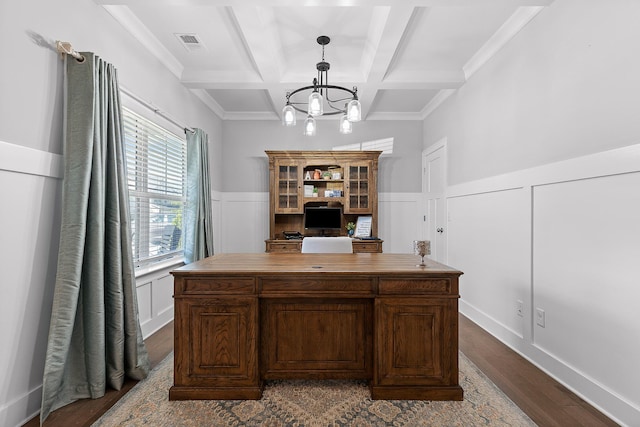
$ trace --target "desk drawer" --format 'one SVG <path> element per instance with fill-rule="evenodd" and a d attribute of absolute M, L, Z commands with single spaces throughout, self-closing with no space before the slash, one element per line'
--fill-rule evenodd
<path fill-rule="evenodd" d="M 360 241 L 354 240 L 352 244 L 354 254 L 355 253 L 382 253 L 382 240 Z"/>
<path fill-rule="evenodd" d="M 308 297 L 321 296 L 327 296 L 325 294 L 346 296 L 345 294 L 357 296 L 366 296 L 373 295 L 375 290 L 373 279 L 364 277 L 351 276 L 339 277 L 312 278 L 308 276 L 284 276 L 282 277 L 271 277 L 263 279 L 261 285 L 261 294 L 266 296 L 271 295 L 300 295 L 308 293 Z"/>
<path fill-rule="evenodd" d="M 293 240 L 289 241 L 266 241 L 266 252 L 285 253 L 301 253 L 301 240 Z"/>
<path fill-rule="evenodd" d="M 415 278 L 381 278 L 379 284 L 379 294 L 384 295 L 425 294 L 452 294 L 454 291 L 457 295 L 457 286 L 453 289 L 452 284 L 452 280 L 448 278 L 433 278 L 429 279 Z"/>
<path fill-rule="evenodd" d="M 192 295 L 231 294 L 255 294 L 255 278 L 251 277 L 217 277 L 213 278 L 183 278 L 179 293 L 177 288 L 175 294 Z"/>

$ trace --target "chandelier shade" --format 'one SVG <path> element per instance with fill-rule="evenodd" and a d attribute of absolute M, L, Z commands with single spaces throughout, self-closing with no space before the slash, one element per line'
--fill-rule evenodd
<path fill-rule="evenodd" d="M 324 111 L 323 106 L 323 97 L 318 91 L 314 91 L 309 95 L 308 108 L 308 114 L 312 116 L 322 116 Z"/>
<path fill-rule="evenodd" d="M 282 117 L 282 124 L 285 126 L 295 126 L 296 124 L 296 113 L 293 107 L 289 104 L 288 104 L 283 108 Z"/>
<path fill-rule="evenodd" d="M 350 101 L 347 107 L 347 117 L 350 122 L 357 122 L 361 120 L 361 105 L 357 97 Z"/>
<path fill-rule="evenodd" d="M 347 114 L 345 114 L 340 118 L 339 129 L 340 133 L 344 134 L 348 134 L 352 133 L 352 129 L 353 127 L 351 121 L 348 120 Z"/>
<path fill-rule="evenodd" d="M 309 115 L 305 121 L 304 124 L 304 130 L 303 134 L 306 136 L 315 136 L 316 132 L 316 122 L 314 118 L 310 115 Z"/>
<path fill-rule="evenodd" d="M 352 123 L 361 120 L 361 105 L 358 99 L 357 88 L 349 89 L 345 87 L 328 84 L 328 72 L 330 68 L 330 64 L 324 60 L 324 47 L 330 42 L 330 38 L 326 36 L 319 36 L 316 42 L 322 46 L 322 61 L 316 64 L 317 76 L 313 80 L 311 85 L 296 89 L 286 94 L 286 104 L 282 112 L 282 125 L 287 126 L 295 126 L 296 122 L 295 116 L 297 111 L 306 115 L 304 134 L 311 136 L 316 134 L 316 125 L 314 117 L 340 115 L 340 121 L 339 128 L 341 133 L 352 133 Z M 294 95 L 306 92 L 310 92 L 305 102 L 294 101 Z"/>

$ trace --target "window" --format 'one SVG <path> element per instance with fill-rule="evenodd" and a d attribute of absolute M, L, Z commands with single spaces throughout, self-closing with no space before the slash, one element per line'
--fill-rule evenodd
<path fill-rule="evenodd" d="M 136 268 L 147 267 L 154 263 L 172 258 L 183 258 L 183 211 L 185 204 L 186 162 L 186 141 L 184 136 L 179 136 L 161 127 L 128 109 L 123 107 L 124 131 L 131 219 L 134 264 Z"/>
<path fill-rule="evenodd" d="M 394 137 L 376 140 L 363 142 L 333 147 L 333 150 L 365 151 L 369 150 L 378 151 L 382 151 L 382 155 L 392 154 L 393 150 Z"/>

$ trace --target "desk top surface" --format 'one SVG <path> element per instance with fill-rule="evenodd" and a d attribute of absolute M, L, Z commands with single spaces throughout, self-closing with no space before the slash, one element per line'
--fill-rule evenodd
<path fill-rule="evenodd" d="M 425 259 L 426 267 L 416 266 L 421 261 L 419 256 L 408 254 L 370 253 L 336 254 L 265 253 L 243 253 L 239 254 L 219 254 L 184 266 L 171 272 L 174 276 L 209 274 L 256 274 L 267 275 L 300 274 L 377 275 L 458 276 L 463 273 L 453 268 L 426 258 Z"/>

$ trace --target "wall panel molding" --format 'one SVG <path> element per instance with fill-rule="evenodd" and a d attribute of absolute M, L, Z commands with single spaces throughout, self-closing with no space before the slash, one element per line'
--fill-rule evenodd
<path fill-rule="evenodd" d="M 58 179 L 62 179 L 64 174 L 63 167 L 63 156 L 61 155 L 34 149 L 18 145 L 0 141 L 0 169 L 11 172 L 35 175 Z"/>
<path fill-rule="evenodd" d="M 640 143 L 624 147 L 531 168 L 447 187 L 448 197 L 454 197 L 528 187 L 551 184 L 561 182 L 634 172 L 640 171 Z"/>
<path fill-rule="evenodd" d="M 637 263 L 638 249 L 633 240 L 637 234 L 637 214 L 640 204 L 635 188 L 640 172 L 640 144 L 628 146 L 448 187 L 447 196 L 450 264 L 462 270 L 460 311 L 500 340 L 621 425 L 635 425 L 631 420 L 640 420 L 640 404 L 633 389 L 639 377 L 632 378 L 628 365 L 638 357 L 640 346 L 628 338 L 639 333 L 634 302 L 640 297 L 636 286 L 631 284 L 638 273 Z M 546 326 L 542 328 L 535 323 L 535 310 L 539 307 L 546 311 Z M 516 298 L 524 302 L 523 318 L 516 315 Z"/>

